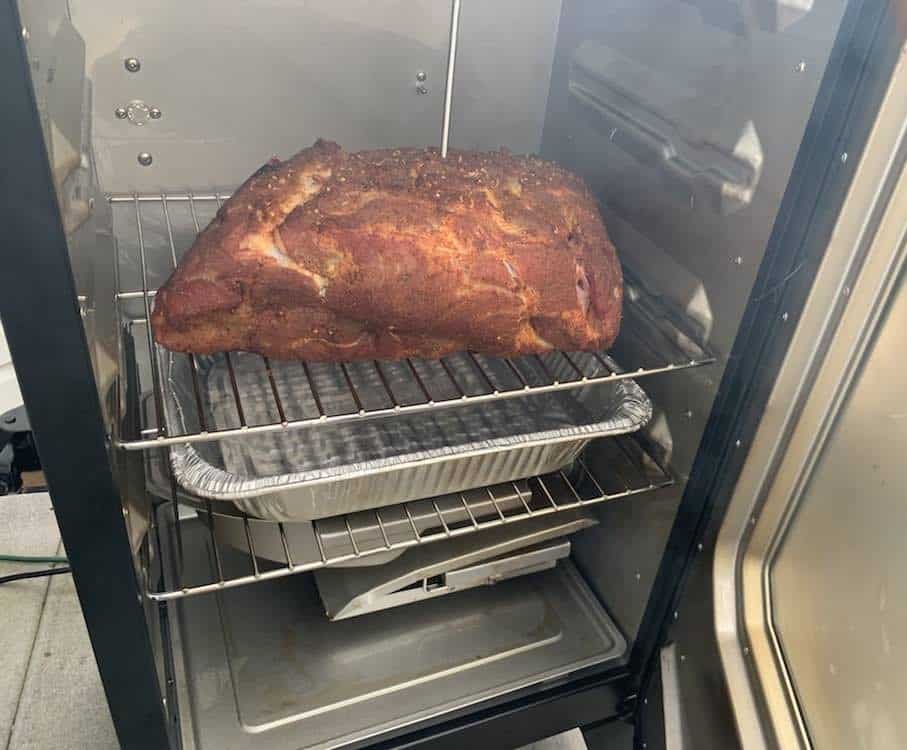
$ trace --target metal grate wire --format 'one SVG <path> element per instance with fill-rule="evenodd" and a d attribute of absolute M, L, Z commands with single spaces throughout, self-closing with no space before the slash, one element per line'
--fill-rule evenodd
<path fill-rule="evenodd" d="M 293 544 L 286 523 L 255 519 L 235 509 L 215 511 L 213 502 L 199 499 L 195 507 L 198 518 L 206 525 L 211 564 L 201 579 L 195 570 L 193 580 L 187 580 L 182 565 L 184 524 L 198 522 L 182 519 L 175 483 L 171 480 L 171 498 L 154 504 L 151 515 L 148 545 L 165 559 L 163 569 L 169 573 L 153 577 L 146 572 L 146 596 L 155 601 L 166 601 L 255 583 L 478 532 L 505 524 L 642 494 L 672 485 L 675 480 L 669 471 L 640 440 L 625 435 L 598 441 L 593 465 L 606 467 L 607 474 L 593 472 L 589 461 L 579 458 L 571 471 L 561 471 L 528 479 L 528 486 L 517 482 L 431 499 L 367 510 L 312 522 L 312 544 Z M 222 525 L 243 525 L 241 552 L 247 560 L 244 571 L 226 572 Z M 279 537 L 282 561 L 260 560 L 256 554 L 254 527 Z M 518 497 L 518 504 L 506 511 L 502 506 L 502 493 Z M 485 492 L 488 504 L 475 499 Z"/>
<path fill-rule="evenodd" d="M 522 397 L 674 371 L 712 363 L 715 358 L 679 320 L 639 287 L 628 283 L 622 333 L 612 351 L 620 354 L 554 352 L 526 357 L 492 358 L 465 354 L 483 388 L 479 393 L 462 382 L 444 357 L 438 362 L 449 383 L 442 396 L 428 388 L 418 369 L 425 364 L 417 360 L 405 360 L 414 385 L 422 395 L 421 401 L 402 403 L 389 386 L 380 362 L 367 363 L 386 390 L 390 405 L 370 409 L 363 404 L 345 365 L 341 365 L 353 407 L 340 413 L 325 414 L 308 362 L 301 362 L 310 393 L 318 409 L 318 415 L 289 419 L 272 377 L 272 392 L 277 419 L 267 424 L 246 424 L 242 390 L 237 387 L 231 356 L 226 354 L 239 426 L 212 430 L 206 415 L 196 356 L 176 353 L 168 356 L 189 357 L 197 413 L 191 422 L 198 430 L 180 430 L 167 422 L 165 403 L 168 385 L 157 366 L 162 351 L 155 344 L 149 318 L 156 290 L 152 278 L 163 283 L 202 226 L 201 213 L 212 214 L 229 194 L 213 192 L 201 194 L 119 195 L 109 197 L 118 241 L 118 278 L 117 307 L 122 334 L 133 338 L 132 346 L 119 346 L 121 358 L 128 351 L 136 351 L 144 363 L 145 382 L 153 394 L 155 421 L 140 425 L 137 433 L 120 435 L 116 443 L 126 450 L 142 450 L 181 443 L 204 442 L 245 434 L 314 427 L 324 424 L 421 412 L 500 399 Z M 141 368 L 135 363 L 122 361 L 121 367 Z M 271 373 L 270 362 L 262 357 L 265 372 Z M 125 212 L 132 226 L 123 228 Z"/>

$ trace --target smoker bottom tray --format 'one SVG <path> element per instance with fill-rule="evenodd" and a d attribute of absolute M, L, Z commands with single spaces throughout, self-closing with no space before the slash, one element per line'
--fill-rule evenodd
<path fill-rule="evenodd" d="M 302 575 L 222 592 L 217 596 L 188 598 L 179 602 L 180 640 L 186 662 L 192 722 L 197 749 L 315 750 L 363 739 L 583 668 L 619 661 L 626 649 L 625 641 L 568 560 L 555 569 L 423 603 L 338 622 L 327 620 L 311 575 Z M 188 545 L 200 565 L 209 564 L 203 543 Z M 224 565 L 244 565 L 243 556 L 224 555 Z"/>

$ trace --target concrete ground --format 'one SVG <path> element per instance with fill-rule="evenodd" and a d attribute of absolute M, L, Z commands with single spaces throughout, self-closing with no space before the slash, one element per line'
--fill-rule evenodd
<path fill-rule="evenodd" d="M 71 577 L 62 575 L 12 582 L 0 586 L 0 748 L 7 750 L 104 750 L 118 746 Z M 49 498 L 46 494 L 0 496 L 0 554 L 62 556 L 63 551 Z M 51 567 L 46 564 L 31 564 L 0 561 L 0 575 Z"/>

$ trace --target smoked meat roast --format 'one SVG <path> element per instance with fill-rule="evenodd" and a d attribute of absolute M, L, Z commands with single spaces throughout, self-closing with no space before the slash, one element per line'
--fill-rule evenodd
<path fill-rule="evenodd" d="M 436 149 L 375 150 L 349 153 L 333 142 L 319 140 L 287 161 L 273 160 L 257 171 L 228 199 L 194 243 L 155 298 L 152 322 L 155 339 L 166 349 L 203 354 L 244 349 L 274 358 L 340 362 L 364 359 L 437 358 L 460 350 L 490 355 L 523 355 L 553 350 L 605 350 L 613 343 L 620 325 L 623 288 L 619 262 L 593 198 L 581 178 L 539 157 L 451 150 L 445 160 Z"/>

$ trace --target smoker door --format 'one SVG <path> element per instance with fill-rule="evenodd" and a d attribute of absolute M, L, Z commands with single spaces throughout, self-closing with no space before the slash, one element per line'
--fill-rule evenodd
<path fill-rule="evenodd" d="M 699 526 L 688 575 L 670 615 L 651 679 L 643 689 L 637 740 L 649 748 L 895 748 L 907 746 L 907 717 L 902 709 L 907 671 L 902 642 L 907 623 L 907 587 L 901 574 L 907 559 L 907 518 L 902 497 L 907 486 L 907 435 L 904 425 L 907 383 L 902 354 L 907 326 L 907 248 L 907 142 L 907 78 L 901 62 L 907 30 L 904 4 L 892 3 L 880 16 L 862 46 L 872 49 L 848 103 L 850 124 L 818 148 L 813 160 L 820 176 L 813 182 L 815 207 L 802 235 L 802 256 L 768 293 L 777 298 L 771 318 L 763 308 L 749 321 L 764 334 L 751 336 L 749 349 L 736 352 L 741 365 L 758 362 L 757 371 L 724 395 L 737 406 L 739 429 L 725 449 L 711 491 L 711 513 Z"/>
<path fill-rule="evenodd" d="M 785 364 L 792 378 L 779 380 L 773 397 L 780 408 L 761 427 L 719 539 L 715 570 L 716 590 L 723 600 L 716 613 L 722 656 L 745 747 L 852 747 L 895 748 L 907 745 L 907 720 L 901 700 L 907 689 L 907 663 L 902 646 L 907 627 L 907 582 L 902 573 L 907 563 L 907 506 L 903 505 L 907 482 L 907 374 L 903 366 L 907 310 L 904 234 L 907 224 L 907 174 L 901 171 L 877 227 L 863 207 L 846 205 L 838 225 L 841 243 L 868 218 L 874 232 L 859 273 L 851 280 L 823 266 L 813 298 L 802 321 Z M 880 141 L 900 133 L 907 114 L 907 81 L 900 71 L 891 88 L 898 96 L 880 116 L 876 132 Z M 801 411 L 786 436 L 774 429 L 785 404 Z M 883 181 L 876 179 L 854 185 L 851 201 L 860 205 Z M 828 293 L 847 300 L 838 322 L 820 330 L 834 304 Z M 827 347 L 819 363 L 806 360 L 820 339 Z M 802 399 L 793 387 L 799 373 Z M 783 439 L 786 448 L 768 460 Z"/>

